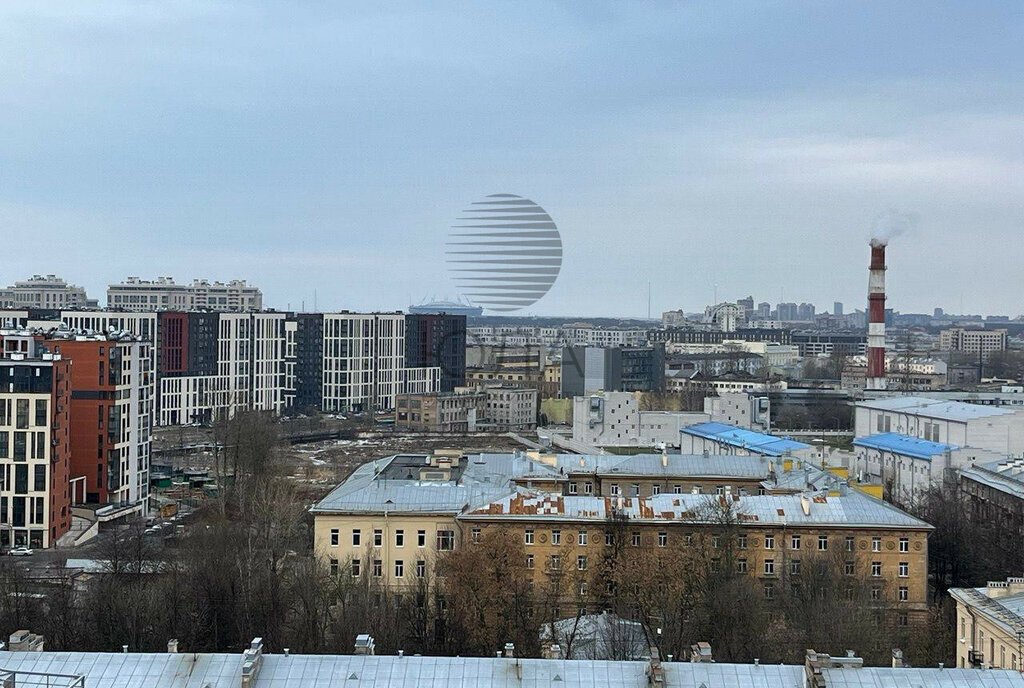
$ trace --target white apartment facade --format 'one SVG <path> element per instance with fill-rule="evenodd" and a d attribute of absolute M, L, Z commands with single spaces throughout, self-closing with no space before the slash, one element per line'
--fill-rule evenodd
<path fill-rule="evenodd" d="M 137 277 L 129 277 L 123 282 L 107 286 L 107 308 L 129 311 L 172 311 L 211 310 L 225 312 L 238 312 L 257 311 L 262 309 L 262 293 L 257 287 L 250 285 L 244 280 L 232 280 L 227 283 L 202 279 L 193 280 L 191 284 L 179 284 L 169 277 L 160 277 L 155 280 L 143 280 Z"/>
<path fill-rule="evenodd" d="M 440 367 L 410 368 L 405 367 L 405 315 L 399 312 L 362 314 L 348 313 L 323 313 L 323 322 L 321 411 L 330 412 L 368 410 L 380 412 L 395 410 L 396 395 L 437 392 L 440 387 Z"/>
<path fill-rule="evenodd" d="M 91 305 L 84 288 L 69 283 L 55 275 L 35 275 L 26 280 L 16 281 L 14 285 L 0 289 L 0 308 L 32 308 L 49 309 L 84 308 Z"/>
<path fill-rule="evenodd" d="M 487 424 L 491 429 L 502 431 L 522 431 L 535 429 L 536 425 L 538 402 L 538 390 L 531 388 L 504 386 L 483 388 L 486 394 L 485 413 Z"/>

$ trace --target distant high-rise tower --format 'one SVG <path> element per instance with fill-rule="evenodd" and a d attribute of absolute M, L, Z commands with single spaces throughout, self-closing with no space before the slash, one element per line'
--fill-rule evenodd
<path fill-rule="evenodd" d="M 833 315 L 840 316 L 844 315 L 844 307 L 842 302 L 838 301 L 834 302 Z"/>

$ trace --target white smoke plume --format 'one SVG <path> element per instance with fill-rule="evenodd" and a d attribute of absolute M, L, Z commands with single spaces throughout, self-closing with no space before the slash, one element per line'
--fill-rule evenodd
<path fill-rule="evenodd" d="M 919 216 L 914 213 L 902 212 L 894 208 L 890 208 L 875 219 L 872 225 L 872 237 L 870 242 L 872 246 L 885 246 L 892 239 L 913 229 L 919 221 Z"/>

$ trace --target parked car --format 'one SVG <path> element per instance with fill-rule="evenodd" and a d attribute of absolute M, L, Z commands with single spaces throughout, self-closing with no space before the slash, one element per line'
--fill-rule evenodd
<path fill-rule="evenodd" d="M 33 550 L 25 546 L 16 546 L 7 553 L 11 556 L 28 556 L 33 554 L 35 552 Z"/>

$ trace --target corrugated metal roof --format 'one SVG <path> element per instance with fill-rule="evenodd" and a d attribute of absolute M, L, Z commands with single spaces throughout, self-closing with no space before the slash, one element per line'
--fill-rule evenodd
<path fill-rule="evenodd" d="M 614 514 L 624 515 L 634 521 L 684 521 L 699 523 L 714 519 L 716 504 L 732 504 L 740 521 L 755 524 L 798 526 L 802 524 L 847 527 L 903 527 L 915 529 L 931 529 L 931 526 L 887 503 L 854 490 L 840 496 L 829 496 L 819 493 L 804 495 L 725 495 L 663 494 L 645 498 L 629 498 L 555 495 L 544 493 L 517 493 L 468 511 L 463 518 L 493 517 L 530 520 L 560 518 L 575 521 L 604 522 Z M 809 505 L 808 514 L 804 513 L 804 504 Z"/>
<path fill-rule="evenodd" d="M 888 432 L 857 438 L 853 440 L 854 445 L 898 454 L 915 458 L 930 460 L 935 457 L 960 448 L 954 445 L 933 442 L 897 433 Z"/>
<path fill-rule="evenodd" d="M 710 439 L 731 446 L 772 456 L 781 456 L 786 453 L 809 448 L 807 444 L 718 422 L 706 422 L 697 424 L 682 428 L 681 432 L 695 436 Z"/>
<path fill-rule="evenodd" d="M 1000 407 L 913 396 L 882 399 L 857 402 L 858 407 L 888 411 L 944 420 L 967 421 L 986 417 L 1015 414 L 1016 410 Z"/>
<path fill-rule="evenodd" d="M 960 470 L 961 475 L 975 481 L 1019 498 L 1024 499 L 1024 459 L 1009 458 L 1004 460 L 979 464 Z"/>
<path fill-rule="evenodd" d="M 489 657 L 417 657 L 334 655 L 267 655 L 252 686 L 259 688 L 648 688 L 648 661 L 624 661 L 516 659 Z M 23 652 L 0 652 L 0 669 L 85 675 L 88 688 L 236 688 L 240 683 L 242 658 L 240 654 Z M 828 687 L 850 688 L 1024 688 L 1024 675 L 1010 670 L 864 667 L 822 670 Z M 805 674 L 803 665 L 786 665 L 667 662 L 662 664 L 665 688 L 803 688 Z"/>

